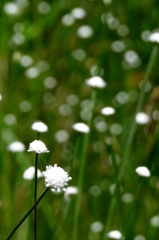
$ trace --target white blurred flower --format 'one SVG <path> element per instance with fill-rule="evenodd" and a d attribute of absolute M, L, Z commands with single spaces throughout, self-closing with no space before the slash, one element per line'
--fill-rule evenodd
<path fill-rule="evenodd" d="M 90 227 L 91 231 L 95 233 L 100 233 L 104 228 L 103 223 L 98 221 L 94 222 L 93 222 Z"/>
<path fill-rule="evenodd" d="M 46 147 L 46 146 L 43 142 L 38 140 L 35 140 L 31 143 L 30 143 L 29 147 L 28 152 L 35 152 L 41 154 L 42 153 L 49 152 L 47 148 Z"/>
<path fill-rule="evenodd" d="M 34 130 L 38 132 L 47 132 L 48 130 L 48 129 L 47 125 L 40 121 L 36 122 L 33 123 L 31 128 L 33 129 L 31 130 Z"/>
<path fill-rule="evenodd" d="M 86 25 L 84 25 L 80 27 L 77 29 L 77 35 L 78 37 L 86 39 L 86 38 L 90 38 L 93 34 L 93 30 L 90 26 Z"/>
<path fill-rule="evenodd" d="M 115 113 L 115 109 L 111 107 L 106 107 L 102 109 L 101 112 L 103 115 L 113 115 Z"/>
<path fill-rule="evenodd" d="M 57 164 L 55 164 L 54 167 L 50 166 L 51 165 L 47 166 L 46 167 L 46 171 L 42 172 L 45 178 L 45 183 L 46 187 L 50 187 L 54 193 L 55 189 L 56 190 L 59 192 L 63 190 L 64 192 L 65 190 L 65 188 L 64 187 L 69 184 L 67 182 L 73 178 L 69 177 L 68 173 L 62 169 L 63 168 L 57 166 Z"/>
<path fill-rule="evenodd" d="M 150 118 L 146 113 L 142 112 L 139 113 L 138 112 L 135 118 L 136 123 L 141 124 L 139 125 L 143 125 L 149 123 L 150 119 Z"/>
<path fill-rule="evenodd" d="M 150 222 L 151 226 L 155 228 L 159 228 L 159 216 L 157 215 L 155 216 L 153 216 L 150 220 Z"/>
<path fill-rule="evenodd" d="M 24 144 L 19 141 L 14 141 L 16 142 L 13 142 L 7 146 L 7 150 L 13 152 L 22 152 L 26 149 L 25 148 Z"/>
<path fill-rule="evenodd" d="M 56 138 L 57 142 L 62 143 L 67 141 L 69 137 L 69 135 L 67 131 L 65 130 L 58 130 L 55 134 L 55 140 Z"/>
<path fill-rule="evenodd" d="M 118 230 L 112 230 L 114 231 L 110 231 L 107 235 L 107 237 L 114 239 L 121 239 L 122 237 L 122 235 L 120 231 Z"/>
<path fill-rule="evenodd" d="M 31 166 L 33 167 L 30 167 L 26 170 L 25 170 L 23 174 L 23 178 L 27 180 L 32 180 L 34 178 L 35 174 L 35 167 Z M 38 178 L 43 177 L 43 174 L 42 173 L 38 168 L 37 172 L 37 176 Z"/>
<path fill-rule="evenodd" d="M 78 193 L 78 188 L 73 186 L 69 186 L 71 187 L 67 187 L 64 194 L 64 197 L 66 201 L 70 201 L 71 197 L 77 195 Z"/>
<path fill-rule="evenodd" d="M 149 35 L 149 41 L 157 43 L 159 43 L 159 32 L 155 32 Z"/>
<path fill-rule="evenodd" d="M 72 16 L 76 19 L 82 19 L 86 16 L 86 12 L 83 8 L 77 7 L 78 8 L 74 8 L 71 12 Z"/>
<path fill-rule="evenodd" d="M 19 12 L 21 12 L 19 7 L 18 4 L 17 4 L 13 2 L 8 2 L 6 3 L 5 3 L 3 8 L 4 12 L 8 15 L 17 15 L 21 13 Z"/>
<path fill-rule="evenodd" d="M 2 95 L 0 93 L 0 102 L 2 99 Z"/>
<path fill-rule="evenodd" d="M 141 167 L 137 167 L 136 170 L 135 170 L 138 175 L 145 177 L 150 177 L 151 174 L 148 168 L 144 166 L 139 166 Z"/>
<path fill-rule="evenodd" d="M 107 83 L 100 77 L 98 76 L 94 76 L 86 80 L 86 84 L 92 87 L 98 88 L 102 88 L 106 87 Z"/>
<path fill-rule="evenodd" d="M 74 125 L 72 126 L 74 130 L 80 132 L 84 133 L 88 133 L 90 131 L 89 126 L 84 123 L 74 123 L 76 124 L 72 124 Z"/>

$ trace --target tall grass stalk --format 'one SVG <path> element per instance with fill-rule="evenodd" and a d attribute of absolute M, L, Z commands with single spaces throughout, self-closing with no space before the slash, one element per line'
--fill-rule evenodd
<path fill-rule="evenodd" d="M 80 161 L 80 166 L 78 180 L 78 186 L 79 192 L 76 199 L 76 202 L 74 214 L 74 220 L 73 231 L 72 240 L 76 240 L 77 239 L 78 231 L 79 216 L 80 212 L 80 207 L 82 195 L 83 188 L 84 172 L 85 167 L 86 163 L 86 155 L 89 138 L 90 133 L 88 133 L 84 135 L 84 139 L 83 140 L 81 156 Z M 92 92 L 91 101 L 92 107 L 91 105 L 90 113 L 90 117 L 87 123 L 90 129 L 91 125 L 93 114 L 94 107 L 95 103 L 96 96 L 96 92 L 94 89 Z"/>
<path fill-rule="evenodd" d="M 34 187 L 35 185 L 34 192 L 34 203 L 36 203 L 37 199 L 37 169 L 38 157 L 38 153 L 36 153 L 35 158 L 35 183 Z M 35 205 L 34 212 L 34 240 L 36 240 L 36 236 L 37 224 L 37 210 Z"/>
<path fill-rule="evenodd" d="M 12 239 L 11 238 L 16 231 L 25 220 L 35 208 L 40 202 L 45 195 L 49 189 L 48 187 L 43 193 L 34 204 L 31 208 L 24 216 L 18 224 L 13 230 L 7 238 L 6 240 Z"/>

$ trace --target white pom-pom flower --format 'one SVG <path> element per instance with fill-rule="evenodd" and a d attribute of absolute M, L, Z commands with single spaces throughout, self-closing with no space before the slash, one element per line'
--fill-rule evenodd
<path fill-rule="evenodd" d="M 47 125 L 42 122 L 38 121 L 40 122 L 34 122 L 31 128 L 33 129 L 31 130 L 34 130 L 38 132 L 47 132 L 48 130 L 48 129 Z"/>
<path fill-rule="evenodd" d="M 94 76 L 86 80 L 86 84 L 92 87 L 97 88 L 103 88 L 107 86 L 107 84 L 101 77 L 97 76 Z"/>
<path fill-rule="evenodd" d="M 64 192 L 65 190 L 65 186 L 69 184 L 67 182 L 72 179 L 68 174 L 63 168 L 57 166 L 57 164 L 55 164 L 54 167 L 50 166 L 46 166 L 46 171 L 44 171 L 42 172 L 45 178 L 45 183 L 46 187 L 47 187 L 51 188 L 53 192 L 57 190 L 59 192 L 63 190 Z"/>
<path fill-rule="evenodd" d="M 29 147 L 28 152 L 35 152 L 39 154 L 47 152 L 49 152 L 47 148 L 46 147 L 46 146 L 43 142 L 38 140 L 35 140 L 31 143 L 30 143 Z"/>

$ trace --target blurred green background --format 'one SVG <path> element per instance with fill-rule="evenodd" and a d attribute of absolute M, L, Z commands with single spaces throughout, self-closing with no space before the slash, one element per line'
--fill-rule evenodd
<path fill-rule="evenodd" d="M 106 88 L 96 90 L 96 100 L 87 150 L 82 201 L 80 211 L 78 239 L 88 240 L 110 239 L 103 237 L 106 224 L 108 232 L 115 229 L 122 231 L 126 240 L 149 240 L 158 239 L 159 229 L 159 173 L 158 148 L 159 138 L 158 129 L 158 84 L 159 80 L 158 57 L 148 81 L 143 105 L 141 111 L 147 113 L 151 119 L 149 125 L 138 125 L 131 148 L 131 154 L 121 184 L 121 200 L 110 209 L 111 203 L 114 198 L 112 191 L 115 182 L 116 174 L 112 165 L 111 157 L 115 156 L 117 173 L 120 169 L 140 93 L 142 83 L 154 44 L 148 41 L 149 34 L 158 28 L 158 1 L 147 0 L 137 1 L 94 0 L 74 1 L 59 0 L 43 2 L 36 0 L 19 0 L 11 1 L 1 0 L 0 5 L 0 93 L 2 97 L 0 103 L 1 115 L 0 119 L 1 133 L 0 156 L 0 239 L 6 239 L 13 228 L 32 205 L 32 195 L 33 181 L 23 180 L 23 174 L 26 169 L 34 165 L 34 153 L 26 153 L 30 143 L 37 138 L 37 133 L 31 129 L 33 122 L 40 120 L 48 126 L 48 132 L 40 134 L 40 138 L 51 152 L 39 157 L 39 170 L 45 170 L 46 164 L 57 164 L 72 173 L 72 180 L 68 185 L 77 186 L 80 163 L 80 156 L 84 135 L 73 130 L 72 125 L 77 122 L 87 122 L 89 118 L 89 110 L 92 88 L 86 85 L 85 80 L 96 75 L 102 77 L 107 84 Z M 63 240 L 71 239 L 76 197 L 69 202 L 67 211 L 59 211 L 64 194 L 53 194 L 50 190 L 38 207 L 38 239 Z M 31 217 L 16 232 L 13 239 L 19 240 L 32 239 Z M 7 146 L 16 140 L 22 142 L 26 148 L 24 152 L 16 153 L 7 150 Z M 146 165 L 151 172 L 151 178 L 140 178 L 135 172 L 136 167 Z M 115 107 L 116 113 L 112 116 L 102 116 L 101 109 L 107 106 Z M 38 179 L 38 197 L 45 188 L 43 179 Z M 100 222 L 102 229 L 92 227 L 94 222 Z M 70 168 L 73 160 L 75 162 L 74 167 Z M 56 228 L 56 236 L 52 235 Z M 63 135 L 58 132 L 64 130 Z M 118 203 L 121 212 L 118 211 Z M 125 226 L 124 230 L 121 226 Z"/>

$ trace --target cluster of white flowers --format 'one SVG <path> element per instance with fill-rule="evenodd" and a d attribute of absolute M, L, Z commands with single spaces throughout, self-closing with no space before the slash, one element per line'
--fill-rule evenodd
<path fill-rule="evenodd" d="M 65 191 L 65 186 L 69 184 L 67 182 L 73 178 L 69 177 L 68 173 L 63 170 L 65 169 L 61 169 L 63 168 L 57 166 L 57 164 L 55 164 L 54 167 L 50 166 L 51 165 L 47 166 L 46 167 L 46 171 L 44 171 L 42 172 L 45 178 L 45 183 L 46 187 L 48 187 L 52 189 L 52 191 L 58 190 L 56 191 L 60 192 L 61 190 Z"/>

